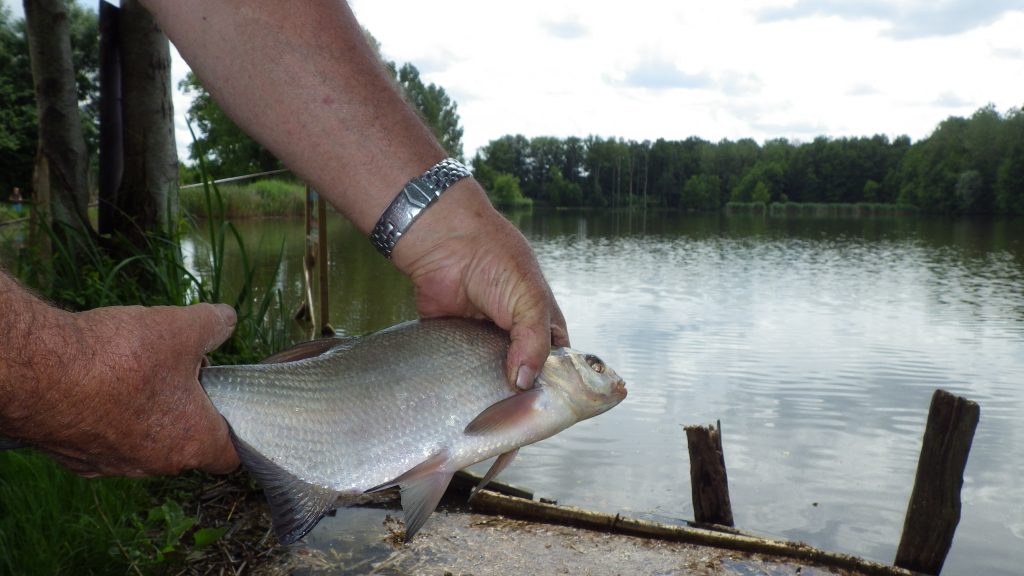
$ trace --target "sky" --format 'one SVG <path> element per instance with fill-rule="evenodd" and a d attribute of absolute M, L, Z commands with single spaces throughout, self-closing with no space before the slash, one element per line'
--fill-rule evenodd
<path fill-rule="evenodd" d="M 483 144 L 507 134 L 559 137 L 597 135 L 635 140 L 682 139 L 695 136 L 712 141 L 743 138 L 809 141 L 818 136 L 908 135 L 915 140 L 927 137 L 940 121 L 952 115 L 966 116 L 991 103 L 1001 112 L 1024 105 L 1024 0 L 631 0 L 627 2 L 585 2 L 581 0 L 519 0 L 515 2 L 484 2 L 469 0 L 350 0 L 357 18 L 379 41 L 386 59 L 415 64 L 425 82 L 438 84 L 457 102 L 467 159 Z M 189 98 L 176 93 L 177 139 L 183 154 L 190 139 L 183 121 Z M 175 86 L 188 67 L 175 52 L 173 71 Z M 20 15 L 20 1 L 2 0 Z"/>

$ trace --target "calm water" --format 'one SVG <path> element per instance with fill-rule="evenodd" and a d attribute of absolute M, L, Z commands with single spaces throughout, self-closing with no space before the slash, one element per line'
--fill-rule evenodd
<path fill-rule="evenodd" d="M 1019 573 L 1024 560 L 1024 350 L 1024 224 L 917 219 L 877 220 L 774 220 L 650 214 L 641 216 L 538 212 L 511 217 L 532 242 L 566 316 L 574 347 L 597 353 L 626 378 L 631 393 L 625 402 L 605 415 L 524 450 L 502 478 L 564 503 L 672 522 L 693 517 L 683 425 L 721 422 L 736 525 L 757 533 L 807 541 L 816 546 L 891 563 L 899 539 L 932 392 L 940 387 L 979 402 L 982 414 L 966 472 L 962 518 L 944 574 Z M 341 218 L 331 219 L 331 323 L 341 332 L 359 335 L 415 316 L 410 287 Z M 277 283 L 292 306 L 300 300 L 302 224 L 263 220 L 239 225 L 252 248 L 270 262 L 285 243 L 285 276 Z M 327 526 L 314 534 L 318 542 L 330 539 Z"/>

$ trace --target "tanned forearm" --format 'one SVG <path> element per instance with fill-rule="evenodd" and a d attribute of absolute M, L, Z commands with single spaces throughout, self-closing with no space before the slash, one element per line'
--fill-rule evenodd
<path fill-rule="evenodd" d="M 0 334 L 4 334 L 4 344 L 0 349 L 0 434 L 16 439 L 31 435 L 24 425 L 30 420 L 38 404 L 47 400 L 50 393 L 45 384 L 61 378 L 67 366 L 67 361 L 79 347 L 73 336 L 72 314 L 46 304 L 4 273 L 0 271 Z"/>
<path fill-rule="evenodd" d="M 343 211 L 362 231 L 368 232 L 395 194 L 411 179 L 446 156 L 443 150 L 393 86 L 346 3 L 337 0 L 304 0 L 300 3 L 271 0 L 210 1 L 206 0 L 143 0 L 205 86 L 231 118 Z"/>

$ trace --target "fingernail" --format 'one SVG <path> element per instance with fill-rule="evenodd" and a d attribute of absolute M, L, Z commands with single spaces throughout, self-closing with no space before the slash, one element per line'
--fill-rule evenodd
<path fill-rule="evenodd" d="M 533 369 L 526 365 L 520 365 L 517 373 L 516 386 L 520 389 L 527 390 L 533 387 L 536 378 L 536 374 Z"/>

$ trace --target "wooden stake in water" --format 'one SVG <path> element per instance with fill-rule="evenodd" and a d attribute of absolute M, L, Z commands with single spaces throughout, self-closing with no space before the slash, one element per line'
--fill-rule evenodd
<path fill-rule="evenodd" d="M 319 273 L 320 306 L 319 310 L 320 316 L 319 324 L 321 337 L 335 336 L 335 331 L 329 323 L 329 289 L 328 248 L 326 206 L 324 198 L 318 194 L 317 201 L 318 216 L 317 214 L 318 233 L 319 255 L 318 259 L 320 268 Z"/>
<path fill-rule="evenodd" d="M 689 453 L 693 508 L 696 522 L 729 526 L 734 525 L 721 437 L 721 424 L 719 420 L 716 426 L 689 426 L 685 428 Z"/>
<path fill-rule="evenodd" d="M 939 574 L 949 550 L 960 518 L 963 476 L 974 435 L 980 416 L 979 404 L 937 389 L 932 398 L 914 485 L 895 562 L 896 566 L 928 574 Z"/>

